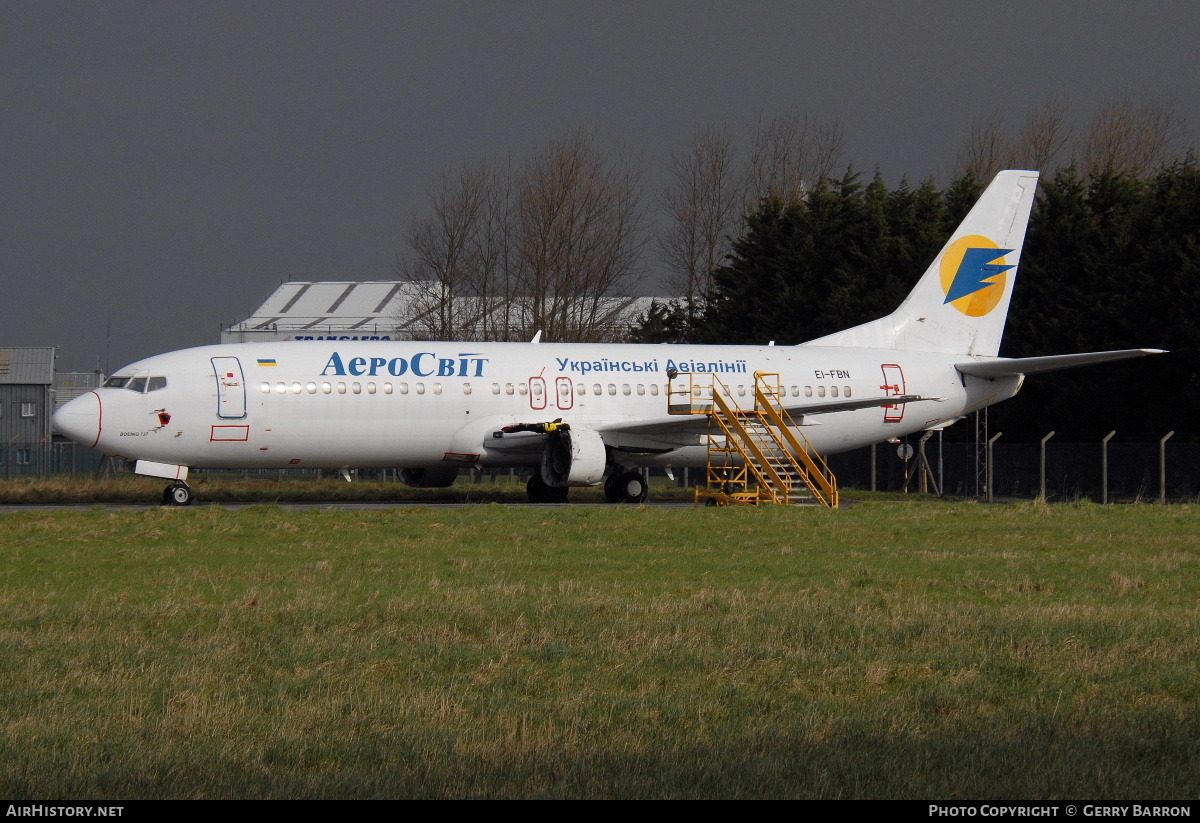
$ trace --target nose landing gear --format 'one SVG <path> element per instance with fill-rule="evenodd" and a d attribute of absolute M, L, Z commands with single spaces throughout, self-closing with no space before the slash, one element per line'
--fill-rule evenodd
<path fill-rule="evenodd" d="M 194 497 L 192 491 L 188 485 L 180 481 L 167 486 L 164 490 L 163 495 L 163 505 L 170 506 L 186 506 L 192 504 Z"/>

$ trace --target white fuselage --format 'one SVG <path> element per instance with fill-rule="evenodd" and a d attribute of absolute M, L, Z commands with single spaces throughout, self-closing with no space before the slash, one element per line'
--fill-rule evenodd
<path fill-rule="evenodd" d="M 940 399 L 825 414 L 804 412 L 802 430 L 819 453 L 834 453 L 935 427 L 1017 393 L 1020 377 L 985 379 L 961 375 L 952 365 L 963 357 L 938 353 L 814 346 L 709 346 L 418 342 L 301 341 L 197 347 L 144 359 L 116 373 L 131 380 L 123 387 L 107 386 L 69 402 L 55 416 L 56 431 L 113 456 L 197 468 L 292 468 L 484 466 L 488 467 L 536 465 L 540 457 L 535 451 L 514 450 L 492 435 L 504 425 L 562 420 L 597 431 L 625 466 L 704 466 L 706 451 L 694 430 L 674 432 L 667 408 L 668 371 L 713 373 L 750 407 L 756 371 L 779 375 L 788 406 L 818 407 L 823 404 L 904 394 Z"/>

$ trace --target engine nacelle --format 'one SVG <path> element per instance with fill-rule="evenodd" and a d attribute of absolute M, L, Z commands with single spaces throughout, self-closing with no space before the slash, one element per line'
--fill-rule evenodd
<path fill-rule="evenodd" d="M 607 461 L 605 445 L 599 433 L 593 430 L 581 428 L 573 428 L 568 431 L 553 432 L 548 437 L 541 464 L 541 478 L 546 485 L 553 487 L 580 486 L 594 486 L 602 482 Z"/>
<path fill-rule="evenodd" d="M 448 487 L 454 483 L 458 474 L 458 466 L 440 466 L 431 468 L 405 468 L 400 470 L 399 475 L 401 482 L 413 487 L 436 488 Z"/>

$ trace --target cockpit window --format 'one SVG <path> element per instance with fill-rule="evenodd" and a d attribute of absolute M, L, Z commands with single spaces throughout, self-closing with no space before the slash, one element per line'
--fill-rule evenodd
<path fill-rule="evenodd" d="M 145 377 L 134 377 L 125 386 L 126 389 L 140 393 L 144 393 L 148 379 Z"/>
<path fill-rule="evenodd" d="M 157 390 L 164 389 L 167 385 L 167 379 L 164 377 L 150 377 L 148 384 L 147 391 L 152 392 Z"/>
<path fill-rule="evenodd" d="M 127 384 L 130 379 L 129 377 L 110 377 L 104 382 L 103 387 L 122 388 Z"/>

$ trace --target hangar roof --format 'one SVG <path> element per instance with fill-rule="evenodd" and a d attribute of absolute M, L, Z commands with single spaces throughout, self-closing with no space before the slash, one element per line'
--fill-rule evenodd
<path fill-rule="evenodd" d="M 0 348 L 0 384 L 47 385 L 53 384 L 55 351 L 55 347 L 32 347 L 16 348 Z"/>

